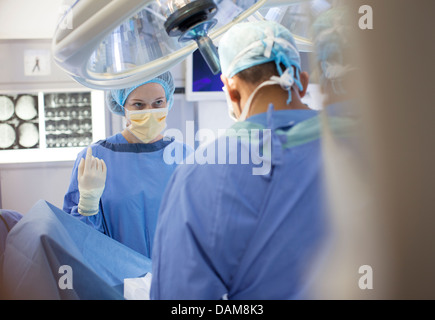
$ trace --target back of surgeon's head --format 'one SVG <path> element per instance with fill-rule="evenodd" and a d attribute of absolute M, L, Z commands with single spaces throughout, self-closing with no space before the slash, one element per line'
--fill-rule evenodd
<path fill-rule="evenodd" d="M 291 83 L 297 86 L 299 90 L 303 90 L 301 80 L 301 61 L 299 52 L 297 49 L 295 41 L 290 31 L 279 23 L 272 21 L 257 21 L 255 22 L 245 22 L 239 23 L 231 27 L 222 37 L 219 44 L 219 56 L 223 77 L 230 79 L 236 76 L 254 88 L 274 76 L 285 78 Z M 291 100 L 291 93 L 289 89 L 289 103 Z"/>

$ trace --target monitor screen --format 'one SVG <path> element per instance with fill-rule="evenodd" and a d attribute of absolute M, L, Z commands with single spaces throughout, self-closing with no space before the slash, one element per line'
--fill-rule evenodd
<path fill-rule="evenodd" d="M 225 96 L 222 90 L 223 84 L 220 78 L 221 72 L 215 75 L 212 73 L 205 60 L 197 48 L 186 60 L 186 101 L 225 100 Z M 319 88 L 314 78 L 312 78 L 306 95 L 302 100 L 314 109 L 321 109 L 321 102 L 319 94 Z M 305 52 L 301 52 L 301 70 L 310 73 L 310 65 L 311 53 Z"/>
<path fill-rule="evenodd" d="M 223 84 L 220 78 L 221 73 L 214 75 L 211 71 L 207 63 L 198 49 L 197 48 L 186 60 L 186 99 L 189 101 L 214 100 L 225 100 L 225 96 L 222 90 Z"/>

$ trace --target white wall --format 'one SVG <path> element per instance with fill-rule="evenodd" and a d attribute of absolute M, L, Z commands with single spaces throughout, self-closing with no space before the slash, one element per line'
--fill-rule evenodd
<path fill-rule="evenodd" d="M 51 162 L 44 162 L 0 164 L 0 208 L 14 210 L 26 214 L 39 199 L 45 200 L 60 208 L 63 206 L 63 198 L 69 184 L 73 161 Z M 18 92 L 22 93 L 58 89 L 78 89 L 85 88 L 73 80 L 52 62 L 52 75 L 41 77 L 25 77 L 23 69 L 23 51 L 30 49 L 50 49 L 50 40 L 44 39 L 31 39 L 5 40 L 0 39 L 0 91 L 4 94 L 10 92 Z M 194 103 L 185 102 L 184 95 L 176 95 L 174 107 L 168 119 L 168 127 L 177 128 L 183 131 L 183 125 L 187 120 L 194 121 Z M 106 136 L 122 131 L 122 117 L 113 116 L 106 110 Z M 176 87 L 184 87 L 185 69 L 184 63 L 180 63 L 171 69 Z M 0 13 L 4 3 L 0 0 Z M 2 157 L 2 151 L 0 151 L 0 157 Z"/>
<path fill-rule="evenodd" d="M 235 122 L 228 116 L 227 106 L 225 101 L 201 101 L 197 103 L 197 128 L 200 133 L 202 131 L 206 134 L 211 132 L 211 140 L 218 137 L 219 133 L 219 130 L 223 130 L 229 128 Z M 210 140 L 205 137 L 197 137 L 201 139 L 206 139 L 201 143 L 206 143 Z M 196 145 L 197 146 L 202 142 L 198 141 Z"/>
<path fill-rule="evenodd" d="M 2 165 L 0 168 L 0 181 L 1 203 L 1 208 L 6 209 L 14 210 L 24 214 L 28 212 L 38 200 L 42 199 L 47 201 L 60 208 L 63 206 L 63 198 L 68 188 L 73 162 L 53 162 L 51 163 L 15 164 Z"/>
<path fill-rule="evenodd" d="M 61 11 L 63 0 L 0 0 L 0 39 L 50 39 L 53 35 L 59 18 L 62 12 Z"/>

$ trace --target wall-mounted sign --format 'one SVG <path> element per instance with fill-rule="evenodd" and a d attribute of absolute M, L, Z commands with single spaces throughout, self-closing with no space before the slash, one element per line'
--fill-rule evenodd
<path fill-rule="evenodd" d="M 24 72 L 25 76 L 47 76 L 51 74 L 51 54 L 49 50 L 26 50 L 24 53 Z"/>

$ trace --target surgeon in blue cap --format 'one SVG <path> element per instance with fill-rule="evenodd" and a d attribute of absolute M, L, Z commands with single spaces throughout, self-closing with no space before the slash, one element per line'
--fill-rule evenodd
<path fill-rule="evenodd" d="M 147 257 L 151 257 L 155 228 L 162 195 L 171 176 L 176 167 L 192 150 L 189 146 L 168 137 L 163 137 L 162 133 L 166 126 L 166 118 L 173 105 L 174 99 L 174 82 L 170 72 L 166 72 L 135 87 L 106 91 L 106 103 L 111 112 L 120 116 L 125 116 L 127 125 L 123 131 L 104 140 L 96 142 L 79 153 L 73 168 L 69 187 L 64 198 L 63 210 L 80 219 L 87 224 Z"/>
<path fill-rule="evenodd" d="M 307 273 L 311 266 L 310 262 L 322 241 L 325 230 L 322 195 L 322 162 L 318 111 L 312 110 L 300 100 L 305 96 L 309 80 L 308 73 L 301 70 L 301 60 L 292 34 L 280 24 L 272 21 L 240 22 L 230 28 L 222 37 L 218 46 L 224 89 L 227 95 L 229 113 L 237 121 L 225 135 L 219 137 L 216 146 L 220 146 L 215 151 L 216 159 L 205 164 L 181 165 L 175 171 L 165 195 L 165 200 L 159 214 L 153 253 L 151 299 L 216 299 L 245 300 L 268 299 L 307 299 L 306 291 L 309 281 Z M 251 152 L 249 161 L 218 162 L 233 152 L 238 152 L 236 159 L 245 157 L 244 150 L 258 150 L 263 149 L 264 161 L 270 163 L 261 174 L 254 174 L 258 161 Z M 226 143 L 231 132 L 238 132 L 240 137 L 235 143 Z M 263 138 L 255 133 L 262 132 Z"/>

